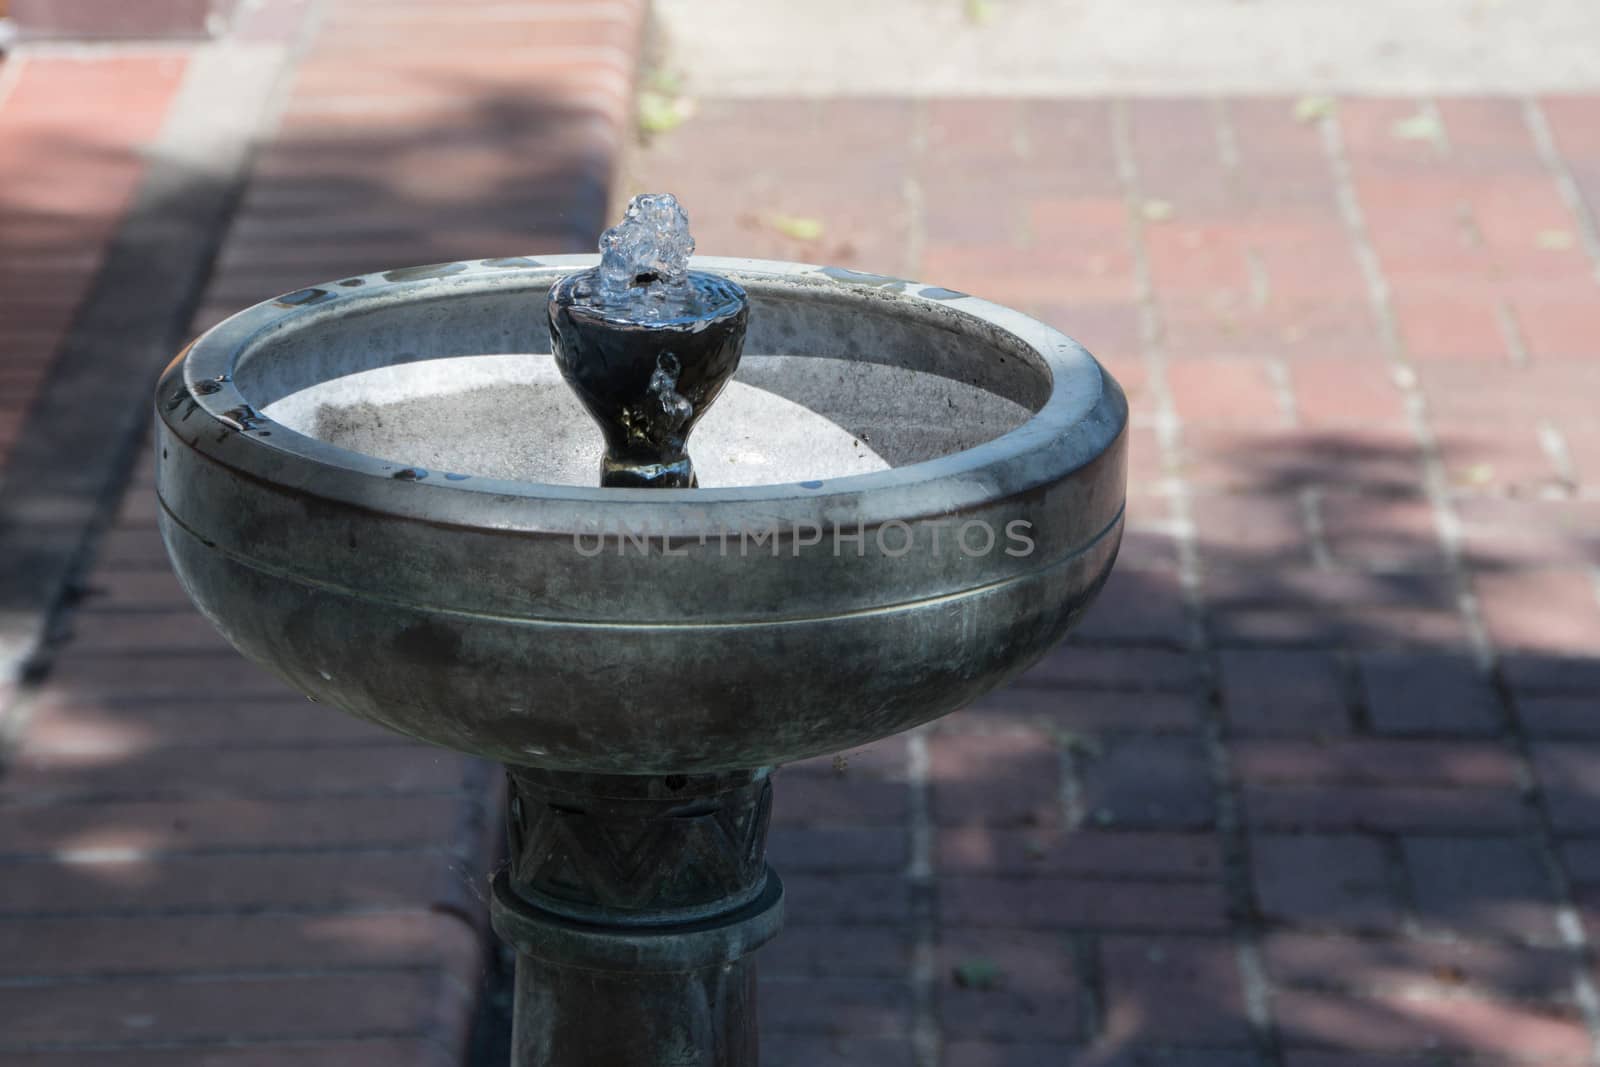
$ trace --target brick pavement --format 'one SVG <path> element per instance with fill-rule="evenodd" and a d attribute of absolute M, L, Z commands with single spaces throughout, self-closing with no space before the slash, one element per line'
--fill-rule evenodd
<path fill-rule="evenodd" d="M 1316 1067 L 1591 1062 L 1598 1022 L 1593 945 L 1600 876 L 1600 242 L 1600 99 L 1345 100 L 1328 115 L 1297 118 L 1295 99 L 1084 101 L 830 99 L 698 100 L 695 115 L 630 160 L 629 186 L 674 190 L 688 205 L 702 252 L 770 256 L 894 272 L 1018 305 L 1080 338 L 1123 380 L 1134 408 L 1130 527 L 1118 569 L 1074 644 L 968 712 L 852 757 L 841 775 L 819 764 L 779 775 L 775 862 L 798 874 L 788 944 L 767 958 L 766 1033 L 777 1061 L 1013 1067 L 1066 1063 Z M 820 237 L 787 237 L 781 215 L 816 220 Z"/>
<path fill-rule="evenodd" d="M 36 672 L 0 705 L 0 727 L 11 742 L 0 770 L 0 1067 L 441 1065 L 463 1062 L 488 964 L 484 877 L 499 846 L 499 775 L 481 763 L 422 746 L 315 706 L 238 657 L 190 607 L 167 565 L 155 524 L 151 457 L 141 454 Z M 577 6 L 550 0 L 450 4 L 280 0 L 252 7 L 237 33 L 299 40 L 298 58 L 203 297 L 197 326 L 261 298 L 330 276 L 455 257 L 590 248 L 604 215 L 612 158 L 626 122 L 643 7 L 633 0 Z M 69 60 L 28 55 L 0 66 L 11 90 L 0 104 L 0 269 L 49 266 L 59 291 L 30 278 L 0 286 L 0 341 L 6 385 L 44 373 L 97 248 L 123 222 L 140 146 L 150 142 L 185 60 L 171 48 L 148 62 L 121 49 Z M 130 382 L 128 404 L 148 405 L 149 384 Z"/>
<path fill-rule="evenodd" d="M 1131 524 L 1118 572 L 1078 639 L 1006 690 L 932 729 L 781 771 L 772 849 L 790 887 L 791 929 L 763 957 L 768 1062 L 1006 1067 L 1041 1064 L 1328 1067 L 1587 1062 L 1600 1019 L 1591 940 L 1600 902 L 1600 599 L 1600 421 L 1595 418 L 1600 100 L 1346 100 L 1328 117 L 1298 122 L 1292 100 L 701 102 L 697 115 L 633 160 L 629 182 L 682 195 L 705 252 L 806 259 L 908 274 L 1019 305 L 1080 337 L 1118 373 L 1135 405 Z M 345 721 L 288 693 L 234 656 L 184 604 L 154 536 L 148 464 L 137 468 L 48 665 L 7 707 L 17 738 L 0 783 L 0 1066 L 456 1063 L 483 963 L 479 885 L 494 788 L 476 766 Z M 260 157 L 205 299 L 201 322 L 313 279 L 406 262 L 585 246 L 599 219 L 627 101 L 638 5 L 523 2 L 475 5 L 337 0 L 322 7 L 274 136 Z M 819 219 L 821 239 L 796 241 L 772 223 L 776 213 Z M 444 40 L 473 62 L 452 66 L 430 44 Z"/>

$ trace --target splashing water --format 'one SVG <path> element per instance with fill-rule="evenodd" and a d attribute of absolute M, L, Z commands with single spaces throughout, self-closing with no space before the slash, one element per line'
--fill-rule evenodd
<path fill-rule="evenodd" d="M 636 195 L 628 206 L 622 221 L 604 232 L 598 245 L 603 257 L 598 271 L 599 282 L 592 296 L 593 305 L 644 320 L 659 320 L 689 313 L 696 302 L 687 263 L 695 248 L 686 213 L 673 195 L 662 193 Z"/>

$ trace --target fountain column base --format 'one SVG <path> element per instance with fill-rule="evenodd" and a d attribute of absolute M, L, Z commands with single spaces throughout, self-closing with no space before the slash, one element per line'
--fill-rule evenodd
<path fill-rule="evenodd" d="M 758 1062 L 754 952 L 782 928 L 783 889 L 764 859 L 771 790 L 766 771 L 690 776 L 617 776 L 511 768 L 509 808 L 511 863 L 494 878 L 492 912 L 495 931 L 517 950 L 512 1067 L 753 1067 Z"/>

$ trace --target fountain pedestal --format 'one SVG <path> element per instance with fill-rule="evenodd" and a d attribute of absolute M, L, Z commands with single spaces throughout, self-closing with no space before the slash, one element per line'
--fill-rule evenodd
<path fill-rule="evenodd" d="M 510 864 L 494 878 L 492 912 L 495 931 L 517 950 L 513 1067 L 747 1067 L 757 1062 L 756 975 L 752 954 L 782 927 L 783 887 L 764 860 L 772 791 L 766 771 L 687 776 L 617 776 L 511 768 L 508 807 Z"/>
<path fill-rule="evenodd" d="M 495 369 L 464 391 L 456 371 L 414 374 L 438 361 L 556 361 L 542 308 L 561 279 L 596 265 L 594 256 L 443 264 L 328 282 L 265 302 L 220 323 L 186 349 L 163 374 L 156 401 L 157 509 L 163 540 L 185 592 L 238 650 L 322 704 L 509 767 L 511 864 L 493 880 L 493 925 L 518 951 L 516 1067 L 747 1067 L 756 1064 L 753 953 L 780 928 L 784 890 L 763 859 L 771 790 L 765 768 L 854 748 L 952 712 L 1007 681 L 1066 637 L 1101 589 L 1120 545 L 1125 504 L 1127 404 L 1117 383 L 1071 339 L 1019 313 L 938 287 L 830 268 L 742 260 L 698 261 L 749 294 L 748 335 L 734 388 L 762 388 L 788 406 L 711 410 L 740 447 L 724 478 L 702 489 L 605 487 L 560 478 L 548 450 L 563 433 L 594 432 L 577 404 L 570 423 L 510 434 L 530 387 Z M 818 470 L 823 450 L 790 450 L 757 464 L 773 422 L 802 408 L 882 460 L 872 471 Z M 451 415 L 442 424 L 527 445 L 528 467 L 494 475 L 415 416 L 419 399 Z M 663 414 L 697 384 L 687 361 L 653 395 Z M 361 424 L 361 448 L 342 447 L 338 425 Z"/>

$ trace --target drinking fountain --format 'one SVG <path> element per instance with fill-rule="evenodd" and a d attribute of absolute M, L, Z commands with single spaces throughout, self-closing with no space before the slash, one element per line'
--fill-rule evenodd
<path fill-rule="evenodd" d="M 176 572 L 195 604 L 237 649 L 316 701 L 430 742 L 507 765 L 509 864 L 492 876 L 492 925 L 517 951 L 513 1061 L 516 1067 L 749 1067 L 757 1062 L 754 952 L 780 929 L 784 887 L 764 858 L 774 767 L 879 739 L 951 712 L 1019 673 L 1065 636 L 1105 582 L 1120 543 L 1125 503 L 1127 405 L 1118 384 L 1075 341 L 1020 313 L 949 289 L 845 269 L 732 258 L 695 258 L 680 207 L 666 195 L 638 198 L 595 256 L 517 257 L 399 269 L 312 286 L 241 311 L 194 340 L 163 373 L 156 398 L 160 529 Z"/>

